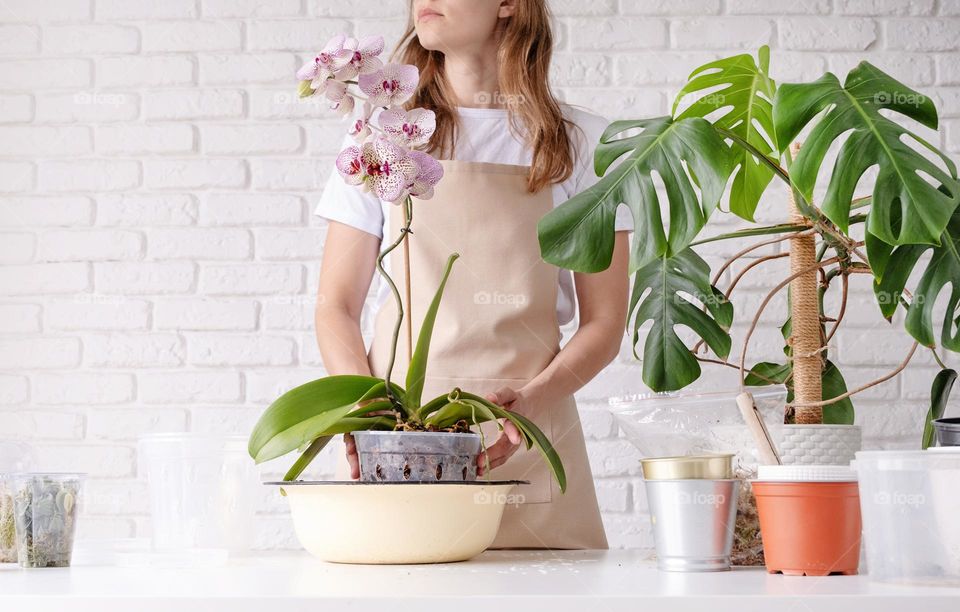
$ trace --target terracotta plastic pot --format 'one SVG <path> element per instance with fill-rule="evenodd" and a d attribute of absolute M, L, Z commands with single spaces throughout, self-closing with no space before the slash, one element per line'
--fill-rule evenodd
<path fill-rule="evenodd" d="M 757 503 L 767 571 L 771 573 L 780 572 L 787 575 L 825 576 L 833 573 L 848 575 L 856 574 L 858 570 L 861 536 L 861 518 L 857 482 L 768 482 L 754 481 L 752 484 Z"/>

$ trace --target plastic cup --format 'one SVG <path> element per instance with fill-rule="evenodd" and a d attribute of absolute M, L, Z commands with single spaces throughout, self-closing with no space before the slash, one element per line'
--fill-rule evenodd
<path fill-rule="evenodd" d="M 960 586 L 960 522 L 957 518 L 957 511 L 960 506 L 960 448 L 951 447 L 924 451 L 870 451 L 857 453 L 855 465 L 860 481 L 864 534 L 868 573 L 872 580 L 897 583 L 945 586 Z"/>
<path fill-rule="evenodd" d="M 139 457 L 141 473 L 145 474 L 149 489 L 153 549 L 157 551 L 181 551 L 185 554 L 220 551 L 242 552 L 250 548 L 253 530 L 256 495 L 259 487 L 259 477 L 253 461 L 247 454 L 245 437 L 179 433 L 141 436 L 139 440 Z"/>
<path fill-rule="evenodd" d="M 18 559 L 22 568 L 70 567 L 83 478 L 83 474 L 72 473 L 28 473 L 14 475 L 7 478 L 11 486 Z"/>

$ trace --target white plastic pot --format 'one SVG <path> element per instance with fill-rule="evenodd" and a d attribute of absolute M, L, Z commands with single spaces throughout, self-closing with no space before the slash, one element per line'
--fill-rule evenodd
<path fill-rule="evenodd" d="M 313 556 L 328 562 L 363 564 L 412 564 L 463 561 L 478 555 L 491 545 L 498 531 L 505 504 L 520 502 L 510 493 L 517 482 L 483 483 L 459 483 L 455 482 L 415 483 L 299 482 L 278 483 L 290 503 L 295 530 L 300 542 Z"/>
<path fill-rule="evenodd" d="M 960 449 L 932 449 L 927 451 L 874 451 L 857 453 L 855 467 L 859 475 L 862 517 L 868 572 L 871 579 L 886 582 L 948 586 L 960 586 L 960 522 L 956 519 L 960 506 Z"/>

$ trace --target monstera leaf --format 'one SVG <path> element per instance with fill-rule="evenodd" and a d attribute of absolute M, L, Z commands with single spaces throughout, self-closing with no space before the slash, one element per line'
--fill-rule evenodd
<path fill-rule="evenodd" d="M 654 391 L 667 391 L 680 389 L 697 379 L 701 372 L 698 361 L 677 334 L 675 327 L 685 326 L 701 337 L 716 354 L 724 359 L 729 355 L 731 340 L 727 331 L 733 320 L 733 306 L 720 291 L 711 285 L 709 279 L 710 267 L 690 248 L 670 257 L 663 257 L 639 269 L 635 276 L 630 308 L 633 318 L 633 342 L 635 349 L 639 339 L 639 329 L 648 319 L 654 322 L 645 340 L 643 354 L 643 381 Z M 701 301 L 706 310 L 691 300 Z"/>
<path fill-rule="evenodd" d="M 858 183 L 869 167 L 878 166 L 867 223 L 869 233 L 890 244 L 937 244 L 960 199 L 960 187 L 955 166 L 947 157 L 921 138 L 882 114 L 883 109 L 902 114 L 932 129 L 938 126 L 937 112 L 931 100 L 900 83 L 868 63 L 864 62 L 849 73 L 843 86 L 831 72 L 811 84 L 781 84 L 774 99 L 774 122 L 781 151 L 821 113 L 790 170 L 792 181 L 807 199 L 811 199 L 820 167 L 830 146 L 844 134 L 850 134 L 839 150 L 822 205 L 823 212 L 843 231 L 847 231 L 850 206 Z M 946 171 L 909 145 L 908 139 L 941 160 Z"/>
<path fill-rule="evenodd" d="M 940 338 L 942 346 L 952 351 L 960 351 L 960 332 L 957 328 L 958 309 L 960 309 L 960 211 L 955 211 L 939 240 L 939 246 L 919 245 L 906 245 L 892 247 L 871 233 L 866 234 L 867 253 L 875 279 L 874 290 L 882 313 L 889 319 L 895 313 L 912 272 L 925 252 L 931 249 L 932 255 L 916 286 L 912 291 L 905 321 L 905 328 L 916 340 L 925 346 L 932 347 L 936 345 L 935 318 L 942 316 Z M 934 307 L 940 294 L 946 289 L 949 284 L 950 290 L 944 313 L 936 314 Z"/>
<path fill-rule="evenodd" d="M 729 130 L 766 155 L 776 158 L 779 151 L 774 132 L 772 103 L 776 90 L 775 82 L 768 76 L 769 48 L 763 45 L 758 52 L 758 64 L 750 54 L 743 54 L 705 64 L 691 74 L 688 82 L 678 94 L 672 111 L 677 120 L 693 117 L 708 118 L 717 127 Z M 734 145 L 732 149 L 736 166 L 730 193 L 730 208 L 733 213 L 751 222 L 761 196 L 773 177 L 773 170 L 740 145 Z M 701 94 L 699 98 L 678 115 L 677 110 L 682 98 L 692 94 Z"/>
<path fill-rule="evenodd" d="M 616 209 L 623 202 L 632 210 L 635 227 L 629 268 L 634 271 L 659 258 L 668 257 L 687 248 L 718 204 L 731 168 L 730 151 L 711 124 L 700 118 L 674 120 L 668 116 L 653 119 L 616 121 L 606 129 L 595 152 L 595 172 L 602 177 L 614 162 L 623 157 L 623 161 L 596 184 L 551 211 L 540 220 L 538 230 L 541 254 L 545 261 L 564 268 L 582 272 L 598 272 L 610 266 L 614 242 Z M 669 229 L 665 229 L 654 174 L 663 182 L 669 218 Z M 633 135 L 624 135 L 629 130 L 641 130 Z"/>

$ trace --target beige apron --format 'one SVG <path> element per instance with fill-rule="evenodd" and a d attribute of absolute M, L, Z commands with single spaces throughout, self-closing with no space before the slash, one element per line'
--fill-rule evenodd
<path fill-rule="evenodd" d="M 443 267 L 450 253 L 460 253 L 445 290 L 431 344 L 423 402 L 458 387 L 481 396 L 507 386 L 517 389 L 545 369 L 559 350 L 560 335 L 556 314 L 559 269 L 541 261 L 536 230 L 538 220 L 552 208 L 552 191 L 548 188 L 531 195 L 525 187 L 529 167 L 475 162 L 443 161 L 444 175 L 431 200 L 414 200 L 410 242 L 413 336 L 416 340 L 423 316 L 440 281 Z M 491 479 L 520 479 L 532 481 L 514 491 L 524 503 L 508 505 L 493 548 L 607 548 L 577 408 L 572 395 L 537 416 L 535 422 L 552 441 L 564 464 L 568 481 L 566 493 L 561 494 L 538 450 L 521 447 L 506 463 L 490 472 Z M 396 314 L 395 301 L 389 299 L 377 315 L 369 362 L 375 377 L 385 373 Z M 408 353 L 405 333 L 401 333 L 392 380 L 404 384 Z M 391 273 L 399 288 L 404 286 L 403 248 L 391 252 Z M 403 222 L 401 207 L 391 207 L 389 238 L 397 237 Z M 485 442 L 491 445 L 498 435 L 493 423 L 484 425 Z"/>

